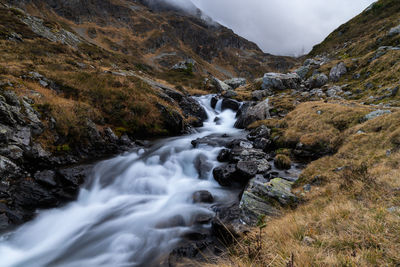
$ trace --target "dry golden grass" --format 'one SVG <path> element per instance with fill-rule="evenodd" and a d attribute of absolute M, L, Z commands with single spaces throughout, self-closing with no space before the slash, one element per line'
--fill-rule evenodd
<path fill-rule="evenodd" d="M 301 104 L 285 120 L 287 126 L 281 134 L 288 132 L 298 140 L 310 134 L 318 139 L 324 138 L 330 143 L 341 135 L 341 141 L 336 154 L 324 157 L 309 164 L 303 172 L 294 192 L 305 201 L 295 210 L 287 210 L 282 217 L 268 220 L 260 240 L 259 229 L 255 229 L 241 240 L 239 245 L 233 245 L 215 266 L 286 266 L 293 254 L 295 266 L 398 266 L 400 262 L 400 212 L 389 208 L 400 207 L 400 156 L 398 140 L 400 125 L 400 112 L 397 111 L 360 124 L 358 118 L 369 112 L 369 108 L 348 103 L 330 103 L 315 102 Z M 305 193 L 301 186 L 306 183 L 312 184 L 312 192 Z M 314 116 L 317 110 L 325 111 L 318 117 Z M 262 243 L 262 249 L 258 246 L 259 239 Z M 341 125 L 340 132 L 335 125 Z M 322 135 L 317 134 L 319 128 Z"/>

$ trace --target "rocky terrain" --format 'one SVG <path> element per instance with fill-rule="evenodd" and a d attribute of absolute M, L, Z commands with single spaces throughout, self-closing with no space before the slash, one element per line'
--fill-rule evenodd
<path fill-rule="evenodd" d="M 238 112 L 235 127 L 248 130 L 240 140 L 226 135 L 210 136 L 192 141 L 193 148 L 203 144 L 226 147 L 217 155 L 221 165 L 212 170 L 213 176 L 221 186 L 238 191 L 236 199 L 225 206 L 214 206 L 215 218 L 202 218 L 212 226 L 209 233 L 193 234 L 169 255 L 171 266 L 189 260 L 193 266 L 211 263 L 217 266 L 399 266 L 400 174 L 399 88 L 400 58 L 399 2 L 391 0 L 380 0 L 349 22 L 339 28 L 301 60 L 263 54 L 256 45 L 202 16 L 201 11 L 193 13 L 166 6 L 155 7 L 144 1 L 78 1 L 80 5 L 70 5 L 61 1 L 9 1 L 1 4 L 0 45 L 1 52 L 0 143 L 0 230 L 25 221 L 33 216 L 35 209 L 53 207 L 74 198 L 90 167 L 83 162 L 147 145 L 141 140 L 164 135 L 179 135 L 201 125 L 207 114 L 189 95 L 215 93 L 210 104 Z M 213 202 L 209 192 L 198 192 L 193 201 Z M 207 164 L 199 158 L 198 167 L 199 174 L 207 170 Z"/>

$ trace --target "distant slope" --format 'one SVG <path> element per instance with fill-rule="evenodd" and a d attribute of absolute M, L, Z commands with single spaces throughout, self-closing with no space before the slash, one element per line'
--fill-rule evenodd
<path fill-rule="evenodd" d="M 240 76 L 251 78 L 257 78 L 267 71 L 285 71 L 295 63 L 294 58 L 274 56 L 262 52 L 257 45 L 237 35 L 233 31 L 214 22 L 201 19 L 201 11 L 194 15 L 163 5 L 158 3 L 144 1 L 120 0 L 116 1 L 106 0 L 97 0 L 91 1 L 85 0 L 71 1 L 51 0 L 13 1 L 9 1 L 36 15 L 58 22 L 63 20 L 79 35 L 87 41 L 117 53 L 134 56 L 144 63 L 162 71 L 168 70 L 177 63 L 190 58 L 195 60 L 198 66 L 195 70 L 202 74 L 210 73 L 225 78 Z M 57 18 L 55 14 L 62 18 Z"/>

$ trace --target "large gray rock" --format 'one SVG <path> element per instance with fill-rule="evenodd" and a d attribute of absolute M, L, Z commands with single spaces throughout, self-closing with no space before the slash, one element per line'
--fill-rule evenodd
<path fill-rule="evenodd" d="M 242 86 L 246 85 L 246 81 L 247 82 L 245 78 L 231 78 L 233 79 L 226 80 L 223 82 L 232 88 L 233 89 L 235 89 Z"/>
<path fill-rule="evenodd" d="M 290 182 L 281 178 L 276 178 L 269 181 L 258 175 L 249 181 L 248 185 L 243 194 L 239 205 L 241 212 L 241 220 L 246 223 L 254 226 L 258 222 L 259 218 L 266 216 L 277 216 L 280 214 L 279 207 L 284 206 L 290 206 L 295 204 L 298 200 L 296 196 L 291 192 L 292 182 Z"/>
<path fill-rule="evenodd" d="M 265 99 L 268 96 L 270 96 L 274 94 L 270 91 L 272 90 L 267 89 L 265 90 L 256 90 L 251 93 L 252 95 L 252 99 L 256 101 L 260 101 Z"/>
<path fill-rule="evenodd" d="M 243 109 L 240 110 L 238 118 L 235 124 L 236 129 L 237 128 L 245 128 L 255 121 L 268 119 L 271 117 L 269 112 L 270 108 L 269 101 L 267 98 L 266 100 L 261 102 L 258 104 L 254 106 L 249 106 L 243 105 Z"/>
<path fill-rule="evenodd" d="M 325 74 L 321 73 L 317 73 L 319 74 L 315 74 L 309 78 L 306 82 L 306 86 L 311 89 L 318 88 L 322 87 L 323 86 L 328 82 L 328 78 Z"/>
<path fill-rule="evenodd" d="M 305 65 L 307 66 L 302 66 L 298 68 L 295 72 L 301 79 L 305 79 L 307 75 L 311 69 L 311 66 L 309 65 Z"/>
<path fill-rule="evenodd" d="M 217 78 L 213 77 L 212 78 L 212 84 L 216 87 L 219 92 L 228 91 L 228 90 L 232 90 L 232 88 L 228 85 Z"/>
<path fill-rule="evenodd" d="M 341 77 L 347 73 L 347 69 L 345 64 L 342 62 L 339 63 L 333 67 L 332 68 L 330 72 L 329 77 L 331 81 L 335 82 L 339 81 Z"/>
<path fill-rule="evenodd" d="M 288 89 L 295 89 L 299 88 L 301 83 L 301 79 L 299 75 L 296 73 L 280 74 L 282 73 L 266 73 L 263 78 L 262 88 L 265 89 L 281 90 Z"/>
<path fill-rule="evenodd" d="M 377 110 L 375 111 L 374 111 L 370 113 L 365 116 L 364 116 L 363 120 L 366 121 L 371 120 L 384 115 L 386 114 L 390 114 L 392 112 L 389 110 Z"/>

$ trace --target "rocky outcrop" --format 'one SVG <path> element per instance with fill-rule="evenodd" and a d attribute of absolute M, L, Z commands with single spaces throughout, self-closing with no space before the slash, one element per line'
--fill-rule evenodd
<path fill-rule="evenodd" d="M 236 124 L 235 122 L 235 127 L 238 128 L 245 128 L 255 121 L 264 120 L 270 118 L 270 112 L 269 114 L 270 107 L 268 99 L 266 100 L 261 102 L 255 105 L 250 104 L 252 103 L 247 103 L 243 104 L 238 113 L 238 118 Z"/>
<path fill-rule="evenodd" d="M 296 196 L 291 193 L 292 182 L 290 182 L 281 178 L 276 178 L 269 181 L 260 175 L 251 179 L 243 194 L 240 203 L 241 216 L 240 217 L 242 221 L 249 225 L 255 226 L 261 218 L 267 217 L 272 217 L 280 215 L 280 207 L 295 205 L 298 200 Z"/>

